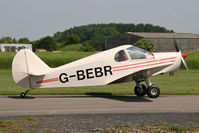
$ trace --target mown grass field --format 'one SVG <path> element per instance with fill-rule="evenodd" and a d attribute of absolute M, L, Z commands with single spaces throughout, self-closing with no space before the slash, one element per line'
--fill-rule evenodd
<path fill-rule="evenodd" d="M 80 59 L 84 57 L 86 57 L 95 53 L 96 52 L 87 52 L 73 51 L 69 51 L 67 52 L 56 52 L 58 53 L 52 52 L 36 52 L 36 56 L 37 55 L 46 63 L 51 67 L 55 67 L 60 66 L 67 63 L 71 62 L 75 60 Z M 0 52 L 0 69 L 11 69 L 12 63 L 12 61 L 16 53 L 14 52 Z"/>
<path fill-rule="evenodd" d="M 185 60 L 187 64 L 190 69 L 199 69 L 199 52 L 195 52 L 197 51 L 193 52 L 183 52 L 189 55 L 188 56 Z"/>
<path fill-rule="evenodd" d="M 174 76 L 164 75 L 155 76 L 151 78 L 153 84 L 154 84 L 158 85 L 161 89 L 161 94 L 166 95 L 192 95 L 199 94 L 199 70 L 191 70 L 188 72 L 185 70 L 179 70 Z M 134 94 L 133 91 L 135 84 L 134 82 L 128 82 L 126 83 L 114 84 L 110 85 L 91 87 L 68 88 L 61 88 L 37 89 L 31 92 L 30 94 L 37 95 L 82 95 L 89 94 L 87 95 L 93 94 L 97 94 L 126 95 L 130 95 Z M 23 91 L 26 89 L 22 88 L 15 83 L 12 78 L 11 70 L 9 69 L 0 69 L 0 95 L 18 95 Z"/>
<path fill-rule="evenodd" d="M 153 84 L 158 85 L 161 89 L 161 94 L 181 94 L 185 95 L 190 94 L 199 94 L 199 52 L 185 52 L 189 55 L 186 60 L 188 66 L 191 70 L 188 72 L 183 69 L 179 70 L 174 76 L 165 75 L 161 75 L 157 76 L 151 78 Z M 72 88 L 61 88 L 41 89 L 37 89 L 29 94 L 40 95 L 44 94 L 53 95 L 60 95 L 65 94 L 70 95 L 77 94 L 75 95 L 94 94 L 101 94 L 124 95 L 129 95 L 133 94 L 133 91 L 135 84 L 134 82 L 125 83 L 103 86 L 92 87 Z M 13 57 L 17 53 L 4 53 L 0 52 L 0 95 L 17 95 L 26 89 L 20 87 L 13 81 L 11 71 L 11 66 Z M 96 52 L 83 52 L 67 51 L 69 52 L 52 53 L 54 52 L 36 53 L 39 57 L 51 67 L 56 67 L 73 61 L 93 54 Z"/>
<path fill-rule="evenodd" d="M 97 52 L 88 52 L 72 51 L 68 51 L 66 52 L 60 52 L 56 53 L 52 52 L 36 53 L 39 57 L 51 67 L 57 67 L 59 66 L 73 61 L 96 53 Z M 9 53 L 0 52 L 0 69 L 11 69 L 12 61 L 16 53 L 14 52 L 7 52 Z M 186 58 L 186 62 L 190 70 L 191 69 L 198 69 L 199 71 L 199 52 L 184 52 L 188 54 L 188 57 Z M 184 68 L 183 64 L 182 67 L 183 68 Z"/>

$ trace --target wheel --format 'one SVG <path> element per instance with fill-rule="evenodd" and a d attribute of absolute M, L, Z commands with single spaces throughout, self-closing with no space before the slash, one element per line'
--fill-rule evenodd
<path fill-rule="evenodd" d="M 145 95 L 146 93 L 146 86 L 142 84 L 141 83 L 142 88 L 140 88 L 137 86 L 135 86 L 134 91 L 135 95 L 138 95 L 136 96 L 141 97 Z"/>
<path fill-rule="evenodd" d="M 155 85 L 153 85 L 149 86 L 149 88 L 147 90 L 147 95 L 151 98 L 156 98 L 160 95 L 160 91 L 159 87 Z"/>
<path fill-rule="evenodd" d="M 26 92 L 25 94 L 24 92 L 20 94 L 21 98 L 27 97 L 26 96 Z"/>

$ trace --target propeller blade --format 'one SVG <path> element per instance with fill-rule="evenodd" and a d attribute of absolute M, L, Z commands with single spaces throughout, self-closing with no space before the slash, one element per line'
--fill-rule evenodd
<path fill-rule="evenodd" d="M 181 59 L 187 71 L 188 71 L 188 68 L 183 56 L 184 55 L 180 52 L 182 51 L 179 51 L 181 56 Z M 187 56 L 186 54 L 186 56 L 185 59 Z"/>
<path fill-rule="evenodd" d="M 176 40 L 174 40 L 174 45 L 177 53 L 178 52 L 180 51 L 178 46 Z"/>
<path fill-rule="evenodd" d="M 181 51 L 178 46 L 176 40 L 174 40 L 174 45 L 177 53 L 178 51 L 180 53 L 181 59 L 187 71 L 188 71 L 188 68 L 186 63 L 184 59 L 189 55 L 182 53 L 181 52 Z"/>

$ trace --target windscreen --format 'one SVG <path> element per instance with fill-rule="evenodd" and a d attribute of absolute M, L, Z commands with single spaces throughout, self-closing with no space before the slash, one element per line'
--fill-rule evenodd
<path fill-rule="evenodd" d="M 153 59 L 154 57 L 152 53 L 137 47 L 133 46 L 132 46 L 128 48 L 127 49 L 128 53 L 132 60 L 137 59 Z"/>

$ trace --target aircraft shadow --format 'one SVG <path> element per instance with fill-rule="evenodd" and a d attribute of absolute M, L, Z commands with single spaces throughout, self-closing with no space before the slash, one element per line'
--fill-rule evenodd
<path fill-rule="evenodd" d="M 17 99 L 35 99 L 35 97 L 33 96 L 27 96 L 24 98 L 19 97 L 21 96 L 8 96 L 8 98 Z"/>
<path fill-rule="evenodd" d="M 24 97 L 26 98 L 22 98 L 19 96 L 8 96 L 8 98 L 17 99 L 28 99 L 43 98 L 94 98 L 96 97 L 109 99 L 114 100 L 126 102 L 154 102 L 150 100 L 145 97 L 129 96 L 114 96 L 110 93 L 105 94 L 97 93 L 94 94 L 90 93 L 86 93 L 86 95 L 81 95 L 83 96 L 79 95 L 75 96 L 76 95 L 72 96 L 74 95 L 67 96 L 69 95 L 45 95 L 29 96 Z"/>
<path fill-rule="evenodd" d="M 150 100 L 145 98 L 145 97 L 130 96 L 91 96 L 94 97 L 99 97 L 109 99 L 121 101 L 126 102 L 154 102 Z"/>
<path fill-rule="evenodd" d="M 112 93 L 100 92 L 101 93 L 95 92 L 88 92 L 85 94 L 93 97 L 99 97 L 109 99 L 121 101 L 126 102 L 152 102 L 151 100 L 147 99 L 146 98 L 146 97 L 129 96 L 116 96 L 114 95 L 113 97 Z"/>

